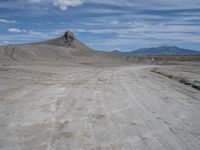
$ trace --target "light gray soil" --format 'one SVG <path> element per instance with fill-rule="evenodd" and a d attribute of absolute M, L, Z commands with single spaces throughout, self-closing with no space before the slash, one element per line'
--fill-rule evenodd
<path fill-rule="evenodd" d="M 156 66 L 145 65 L 141 65 L 110 67 L 73 66 L 31 65 L 33 66 L 18 65 L 4 66 L 0 66 L 0 149 L 5 150 L 200 150 L 200 95 L 199 91 L 185 85 L 150 71 Z"/>

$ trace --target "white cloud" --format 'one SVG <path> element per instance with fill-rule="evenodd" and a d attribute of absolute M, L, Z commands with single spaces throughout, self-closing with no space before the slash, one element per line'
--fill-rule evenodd
<path fill-rule="evenodd" d="M 32 30 L 28 30 L 15 28 L 11 28 L 7 30 L 12 33 L 27 33 L 31 35 L 40 36 L 38 35 L 42 35 L 44 34 L 40 32 L 36 32 Z"/>
<path fill-rule="evenodd" d="M 39 3 L 41 2 L 50 4 L 54 3 L 53 4 L 58 7 L 62 10 L 67 10 L 69 6 L 70 7 L 74 7 L 83 4 L 84 2 L 96 4 L 101 4 L 117 6 L 131 7 L 136 8 L 149 9 L 182 9 L 199 8 L 200 2 L 200 1 L 196 0 L 169 0 L 165 1 L 157 0 L 29 0 L 29 2 L 35 3 Z M 23 3 L 23 0 L 19 0 L 22 1 Z"/>
<path fill-rule="evenodd" d="M 101 4 L 105 4 L 117 6 L 123 6 L 134 7 L 146 9 L 163 9 L 184 8 L 188 9 L 191 8 L 199 8 L 200 2 L 199 0 L 164 0 L 166 1 L 160 0 L 86 0 L 91 3 Z"/>
<path fill-rule="evenodd" d="M 14 20 L 12 20 L 0 19 L 0 23 L 4 23 L 9 24 L 16 23 L 16 21 Z"/>
<path fill-rule="evenodd" d="M 14 33 L 19 33 L 26 32 L 26 30 L 24 29 L 12 28 L 8 29 L 9 32 Z"/>
<path fill-rule="evenodd" d="M 67 10 L 69 6 L 70 7 L 74 7 L 80 5 L 86 1 L 84 0 L 54 0 L 54 5 L 57 6 L 62 10 Z"/>
<path fill-rule="evenodd" d="M 34 3 L 42 3 L 40 2 L 46 3 L 48 4 L 53 3 L 53 5 L 59 7 L 60 10 L 67 10 L 69 6 L 70 7 L 74 7 L 80 5 L 86 1 L 87 0 L 29 0 L 29 2 Z"/>
<path fill-rule="evenodd" d="M 30 0 L 31 2 L 35 3 L 39 3 L 43 0 Z"/>
<path fill-rule="evenodd" d="M 11 44 L 11 42 L 7 41 L 2 41 L 1 43 L 0 41 L 0 45 L 4 45 Z"/>
<path fill-rule="evenodd" d="M 32 35 L 42 35 L 44 34 L 40 32 L 36 32 L 32 30 L 27 31 Z"/>

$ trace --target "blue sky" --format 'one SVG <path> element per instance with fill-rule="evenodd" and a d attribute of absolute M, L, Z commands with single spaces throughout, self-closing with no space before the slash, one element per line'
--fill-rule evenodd
<path fill-rule="evenodd" d="M 44 40 L 60 36 L 68 29 L 73 31 L 79 39 L 95 49 L 108 51 L 118 49 L 118 50 L 127 51 L 145 47 L 164 46 L 170 46 L 174 45 L 185 48 L 200 50 L 200 0 L 168 0 L 164 1 L 160 0 L 0 0 L 0 44 L 26 43 Z"/>

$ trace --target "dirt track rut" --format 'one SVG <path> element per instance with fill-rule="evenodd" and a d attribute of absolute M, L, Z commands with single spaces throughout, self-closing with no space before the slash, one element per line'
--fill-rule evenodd
<path fill-rule="evenodd" d="M 0 149 L 9 150 L 30 150 L 34 149 L 45 150 L 142 150 L 200 150 L 200 96 L 199 92 L 161 76 L 150 72 L 152 66 L 128 66 L 130 67 L 102 68 L 89 68 L 79 67 L 59 69 L 45 68 L 39 67 L 32 70 L 24 67 L 8 68 L 0 73 Z"/>

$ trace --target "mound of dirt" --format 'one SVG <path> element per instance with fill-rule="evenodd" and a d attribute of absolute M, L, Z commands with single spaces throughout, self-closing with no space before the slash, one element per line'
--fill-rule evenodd
<path fill-rule="evenodd" d="M 81 49 L 83 51 L 92 51 L 92 49 L 83 43 L 78 40 L 71 31 L 66 31 L 64 35 L 58 38 L 52 39 L 50 40 L 37 43 L 35 44 L 45 44 L 57 46 L 62 47 L 72 48 L 77 49 Z"/>
<path fill-rule="evenodd" d="M 59 63 L 64 65 L 73 63 L 77 64 L 86 65 L 100 65 L 104 64 L 113 65 L 119 65 L 127 62 L 124 57 L 109 53 L 105 52 L 100 52 L 94 51 L 94 50 L 78 40 L 71 31 L 66 31 L 64 35 L 58 38 L 53 39 L 41 42 L 22 45 L 14 45 L 2 46 L 0 50 L 0 63 L 5 62 L 10 62 L 19 63 L 23 62 L 25 64 L 31 63 L 46 62 L 47 64 L 52 63 Z"/>

